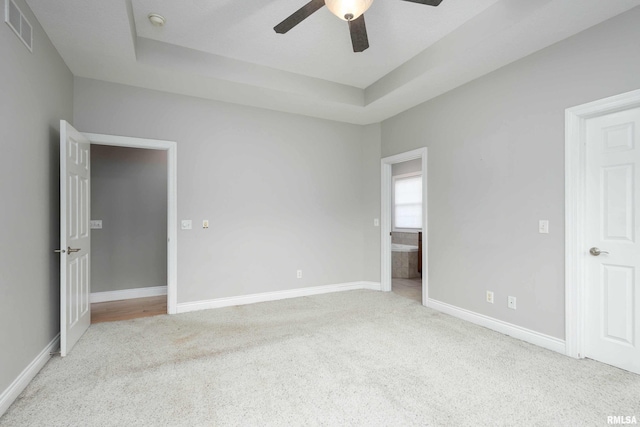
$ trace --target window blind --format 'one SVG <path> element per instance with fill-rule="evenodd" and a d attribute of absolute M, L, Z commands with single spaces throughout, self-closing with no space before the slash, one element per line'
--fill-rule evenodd
<path fill-rule="evenodd" d="M 394 178 L 394 224 L 395 228 L 401 228 L 422 229 L 422 179 L 421 175 L 414 175 L 414 176 Z"/>

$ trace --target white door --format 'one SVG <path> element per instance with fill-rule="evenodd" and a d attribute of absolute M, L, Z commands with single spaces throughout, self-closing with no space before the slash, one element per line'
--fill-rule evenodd
<path fill-rule="evenodd" d="M 640 374 L 640 245 L 639 240 L 640 230 L 640 108 L 635 108 L 586 120 L 586 148 L 587 187 L 586 201 L 587 213 L 586 247 L 587 267 L 585 356 L 630 371 Z"/>
<path fill-rule="evenodd" d="M 91 316 L 89 300 L 90 286 L 90 234 L 89 230 L 90 206 L 90 142 L 63 119 L 60 128 L 60 195 L 61 267 L 60 274 L 61 314 L 61 356 L 66 356 L 90 325 Z"/>

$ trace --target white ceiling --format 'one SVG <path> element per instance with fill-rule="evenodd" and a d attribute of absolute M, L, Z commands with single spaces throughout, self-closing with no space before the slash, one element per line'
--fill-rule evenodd
<path fill-rule="evenodd" d="M 309 0 L 118 0 L 26 0 L 74 75 L 207 98 L 361 124 L 380 121 L 627 10 L 640 4 L 640 0 L 445 0 L 438 8 L 397 0 L 375 0 L 365 15 L 370 48 L 361 54 L 352 52 L 347 24 L 323 8 L 284 35 L 276 34 L 273 27 Z M 146 17 L 151 12 L 162 14 L 168 22 L 161 28 L 152 26 Z"/>
<path fill-rule="evenodd" d="M 357 87 L 363 89 L 423 50 L 498 0 L 451 0 L 440 7 L 425 6 L 400 0 L 376 0 L 364 15 L 371 47 L 362 53 L 353 54 L 347 22 L 339 19 L 324 7 L 284 35 L 276 34 L 273 27 L 309 0 L 225 0 L 201 1 L 179 2 L 164 0 L 133 0 L 133 8 L 138 36 L 248 62 Z M 168 19 L 164 28 L 152 27 L 147 19 L 148 12 L 157 10 Z"/>

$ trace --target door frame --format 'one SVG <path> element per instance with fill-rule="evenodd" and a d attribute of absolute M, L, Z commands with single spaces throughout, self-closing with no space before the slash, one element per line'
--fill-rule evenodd
<path fill-rule="evenodd" d="M 586 139 L 585 124 L 588 119 L 640 106 L 640 89 L 573 107 L 565 110 L 565 347 L 565 351 L 568 356 L 576 358 L 584 358 L 584 343 L 586 312 L 586 247 L 585 235 L 586 225 Z"/>
<path fill-rule="evenodd" d="M 177 268 L 177 143 L 173 141 L 157 140 L 89 133 L 83 133 L 89 140 L 92 144 L 123 147 L 162 150 L 167 151 L 168 202 L 167 205 L 167 310 L 168 314 L 177 314 Z"/>
<path fill-rule="evenodd" d="M 428 201 L 427 175 L 428 153 L 427 146 L 414 150 L 387 157 L 381 159 L 381 281 L 381 290 L 388 292 L 392 290 L 392 262 L 390 234 L 392 230 L 391 217 L 392 171 L 392 165 L 403 162 L 420 158 L 422 163 L 422 305 L 427 306 L 428 298 Z"/>

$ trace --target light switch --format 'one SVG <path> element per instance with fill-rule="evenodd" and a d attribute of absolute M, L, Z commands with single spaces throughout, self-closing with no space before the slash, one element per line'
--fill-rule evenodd
<path fill-rule="evenodd" d="M 207 220 L 203 220 L 202 224 L 202 228 L 205 229 L 209 228 L 209 221 Z"/>
<path fill-rule="evenodd" d="M 548 234 L 549 232 L 549 221 L 547 220 L 540 220 L 539 223 L 539 233 L 544 234 Z"/>
<path fill-rule="evenodd" d="M 192 229 L 192 221 L 190 220 L 182 220 L 181 223 L 181 229 L 185 230 L 189 230 Z"/>
<path fill-rule="evenodd" d="M 102 220 L 90 220 L 90 229 L 102 229 Z"/>
<path fill-rule="evenodd" d="M 375 218 L 374 221 L 374 227 L 378 227 L 380 226 L 380 222 L 378 218 Z"/>

